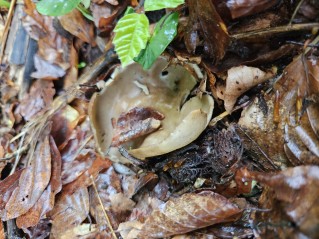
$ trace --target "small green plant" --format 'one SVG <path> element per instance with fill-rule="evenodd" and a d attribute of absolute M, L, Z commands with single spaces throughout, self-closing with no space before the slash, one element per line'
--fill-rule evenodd
<path fill-rule="evenodd" d="M 5 0 L 0 0 L 0 7 L 10 8 L 10 2 L 9 2 Z"/>
<path fill-rule="evenodd" d="M 37 10 L 40 14 L 44 15 L 53 16 L 61 16 L 66 14 L 70 12 L 74 9 L 76 8 L 86 17 L 91 20 L 93 20 L 93 18 L 90 14 L 89 10 L 88 9 L 90 5 L 90 0 L 40 0 L 36 5 Z"/>
<path fill-rule="evenodd" d="M 156 25 L 155 29 L 152 35 L 150 34 L 149 27 L 149 23 L 148 19 L 144 13 L 139 14 L 134 12 L 132 8 L 128 8 L 125 14 L 118 22 L 114 30 L 115 34 L 113 41 L 115 48 L 123 67 L 130 63 L 134 60 L 143 66 L 144 69 L 149 69 L 157 58 L 161 55 L 177 34 L 178 17 L 178 13 L 175 12 L 164 16 L 160 20 Z M 149 11 L 158 10 L 166 8 L 174 8 L 184 3 L 184 0 L 145 0 L 144 5 L 145 11 Z"/>

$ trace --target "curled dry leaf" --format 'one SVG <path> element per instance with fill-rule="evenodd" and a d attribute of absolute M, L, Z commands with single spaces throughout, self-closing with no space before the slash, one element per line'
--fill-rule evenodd
<path fill-rule="evenodd" d="M 274 198 L 269 198 L 265 200 L 277 200 L 282 203 L 282 207 L 276 208 L 276 210 L 282 210 L 298 228 L 299 230 L 310 238 L 316 238 L 319 234 L 319 193 L 318 189 L 319 185 L 319 166 L 297 166 L 299 167 L 289 168 L 279 173 L 271 174 L 245 171 L 245 179 L 253 179 L 271 188 L 274 192 Z"/>
<path fill-rule="evenodd" d="M 211 0 L 188 0 L 187 3 L 190 13 L 189 20 L 184 38 L 186 47 L 189 52 L 194 54 L 198 45 L 203 45 L 204 49 L 203 54 L 210 58 L 214 58 L 215 62 L 220 60 L 224 57 L 226 49 L 230 41 L 226 26 L 217 12 Z M 200 39 L 204 39 L 202 44 Z"/>
<path fill-rule="evenodd" d="M 224 101 L 225 108 L 227 112 L 231 112 L 235 104 L 238 97 L 253 87 L 269 79 L 275 75 L 277 69 L 272 69 L 271 71 L 265 72 L 257 68 L 253 67 L 243 66 L 235 67 L 228 70 L 228 76 L 226 80 L 226 85 L 225 89 L 220 88 L 219 95 Z"/>
<path fill-rule="evenodd" d="M 100 31 L 105 32 L 110 32 L 115 26 L 114 21 L 118 15 L 119 13 L 119 7 L 110 6 L 110 5 L 104 2 L 98 5 L 99 4 L 92 3 L 90 6 L 94 20 L 95 25 Z"/>
<path fill-rule="evenodd" d="M 5 207 L 2 213 L 2 220 L 8 220 L 20 216 L 24 214 L 31 208 L 32 208 L 41 196 L 48 185 L 50 180 L 51 174 L 51 156 L 49 140 L 49 136 L 51 125 L 49 124 L 38 139 L 37 144 L 33 153 L 34 156 L 30 165 L 28 165 L 22 173 L 19 179 L 19 185 L 13 192 Z"/>
<path fill-rule="evenodd" d="M 122 113 L 119 117 L 115 126 L 113 139 L 112 140 L 112 146 L 117 146 L 126 142 L 142 136 L 146 135 L 155 131 L 160 127 L 160 120 L 164 120 L 164 115 L 157 111 L 149 107 L 146 108 L 136 107 L 126 113 Z"/>
<path fill-rule="evenodd" d="M 107 155 L 114 135 L 114 131 L 112 125 L 112 120 L 117 120 L 121 114 L 129 111 L 136 107 L 146 108 L 150 107 L 164 115 L 165 117 L 161 122 L 161 128 L 143 139 L 132 140 L 129 146 L 130 148 L 129 153 L 137 158 L 142 159 L 153 156 L 167 153 L 188 144 L 197 138 L 206 127 L 211 117 L 213 108 L 213 100 L 211 96 L 205 95 L 201 98 L 196 96 L 185 102 L 185 100 L 196 83 L 195 79 L 186 69 L 179 65 L 169 66 L 165 58 L 159 58 L 150 70 L 144 71 L 140 65 L 135 63 L 128 66 L 124 69 L 118 70 L 114 77 L 107 83 L 104 90 L 100 93 L 93 96 L 89 113 L 95 138 L 97 142 L 97 148 L 103 155 Z"/>
<path fill-rule="evenodd" d="M 59 17 L 59 20 L 63 28 L 69 32 L 73 35 L 81 39 L 81 40 L 90 44 L 94 47 L 96 44 L 94 38 L 94 31 L 93 24 L 92 24 L 85 19 L 83 15 L 79 10 L 75 9 L 69 13 Z"/>
<path fill-rule="evenodd" d="M 24 119 L 28 121 L 35 117 L 41 112 L 49 108 L 53 100 L 53 97 L 55 93 L 54 85 L 53 85 L 52 81 L 38 80 L 36 80 L 32 85 L 29 93 L 25 95 L 21 101 L 21 103 L 19 106 L 18 111 L 24 118 Z"/>
<path fill-rule="evenodd" d="M 204 191 L 198 194 L 191 193 L 185 194 L 179 198 L 172 198 L 161 208 L 155 211 L 148 217 L 143 226 L 139 235 L 142 238 L 161 238 L 188 232 L 219 223 L 235 221 L 241 216 L 242 210 L 222 196 L 218 194 L 208 191 Z"/>
<path fill-rule="evenodd" d="M 55 206 L 53 210 L 50 214 L 52 219 L 52 226 L 51 233 L 53 238 L 60 238 L 60 235 L 64 233 L 65 231 L 77 226 L 88 216 L 89 210 L 89 198 L 88 191 L 86 187 L 82 187 L 77 189 L 74 193 L 70 195 L 70 194 L 62 192 L 58 198 Z"/>
<path fill-rule="evenodd" d="M 16 223 L 19 228 L 24 228 L 33 227 L 37 225 L 41 219 L 45 218 L 46 214 L 53 209 L 56 194 L 61 191 L 62 187 L 61 176 L 61 156 L 51 136 L 50 139 L 51 165 L 52 163 L 50 183 L 49 184 L 39 199 L 31 209 L 27 213 L 20 216 L 16 219 Z"/>

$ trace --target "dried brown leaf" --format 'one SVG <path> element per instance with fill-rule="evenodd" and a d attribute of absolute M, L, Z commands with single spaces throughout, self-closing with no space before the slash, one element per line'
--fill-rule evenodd
<path fill-rule="evenodd" d="M 139 137 L 144 136 L 157 130 L 160 126 L 160 120 L 164 120 L 165 116 L 159 112 L 149 107 L 135 107 L 126 113 L 122 113 L 119 117 L 115 126 L 114 133 L 112 140 L 112 146 L 117 146 L 131 140 L 135 139 Z"/>
<path fill-rule="evenodd" d="M 18 171 L 17 171 L 13 174 L 5 178 L 5 179 L 0 182 L 0 205 L 1 217 L 6 204 L 8 201 L 13 191 L 17 188 L 19 184 L 19 180 L 20 176 L 23 171 L 24 170 L 20 170 Z"/>
<path fill-rule="evenodd" d="M 276 0 L 228 0 L 226 4 L 230 11 L 231 15 L 233 19 L 245 16 L 253 15 L 260 12 L 264 11 L 278 3 L 278 1 Z"/>
<path fill-rule="evenodd" d="M 319 166 L 297 166 L 299 167 L 289 168 L 281 172 L 273 174 L 245 171 L 245 179 L 253 179 L 271 188 L 274 192 L 274 198 L 268 198 L 267 201 L 278 200 L 282 205 L 275 210 L 282 210 L 290 219 L 296 225 L 298 230 L 311 238 L 316 238 L 319 234 L 319 191 L 317 190 L 319 186 Z M 277 218 L 277 220 L 281 220 L 281 218 Z M 290 235 L 286 235 L 288 239 Z"/>
<path fill-rule="evenodd" d="M 220 60 L 224 57 L 226 49 L 230 41 L 226 26 L 215 9 L 215 8 L 211 0 L 188 0 L 187 3 L 190 13 L 189 20 L 184 38 L 186 47 L 189 52 L 194 54 L 198 45 L 203 45 L 204 49 L 203 54 L 208 57 L 214 59 L 215 62 Z M 201 43 L 201 38 L 203 39 L 203 43 Z"/>
<path fill-rule="evenodd" d="M 54 141 L 51 136 L 50 141 L 50 147 L 52 162 L 51 160 L 52 168 L 50 182 L 39 199 L 36 203 L 27 213 L 20 216 L 16 219 L 16 223 L 19 228 L 24 228 L 33 227 L 37 225 L 41 219 L 45 218 L 46 214 L 53 209 L 56 194 L 61 191 L 62 187 L 61 176 L 61 157 L 56 145 L 55 145 Z"/>
<path fill-rule="evenodd" d="M 94 38 L 94 29 L 92 24 L 86 20 L 82 13 L 79 10 L 75 9 L 69 13 L 59 17 L 60 22 L 63 28 L 69 32 L 73 35 L 81 39 L 81 40 L 90 44 L 94 47 L 96 44 Z"/>
<path fill-rule="evenodd" d="M 295 107 L 297 107 L 296 113 L 299 117 L 301 112 L 300 102 L 307 97 L 311 97 L 319 94 L 319 59 L 308 59 L 303 55 L 299 55 L 286 67 L 282 76 L 276 83 L 274 87 L 279 93 L 279 99 L 281 106 L 284 110 L 281 115 L 284 120 L 287 117 L 289 113 L 295 110 Z"/>
<path fill-rule="evenodd" d="M 31 162 L 25 169 L 22 173 L 19 179 L 19 185 L 13 192 L 9 200 L 6 205 L 2 215 L 2 220 L 6 220 L 15 218 L 24 214 L 31 208 L 32 208 L 41 196 L 43 192 L 48 185 L 50 180 L 51 174 L 51 157 L 49 140 L 49 136 L 51 125 L 49 124 L 43 132 L 39 138 L 33 154 L 34 156 Z"/>
<path fill-rule="evenodd" d="M 79 188 L 71 195 L 63 191 L 57 199 L 56 204 L 54 208 L 50 214 L 52 219 L 52 224 L 51 235 L 55 238 L 60 238 L 60 235 L 63 235 L 65 231 L 66 231 L 79 225 L 88 216 L 89 210 L 89 197 L 87 188 L 83 187 Z"/>
<path fill-rule="evenodd" d="M 39 63 L 46 63 L 46 66 L 51 68 L 51 70 L 54 69 L 53 72 L 58 70 L 56 68 L 58 67 L 60 74 L 59 75 L 69 67 L 69 56 L 71 43 L 65 38 L 58 34 L 54 26 L 54 18 L 49 16 L 40 15 L 36 9 L 35 5 L 36 4 L 29 0 L 25 0 L 25 12 L 28 16 L 22 21 L 25 27 L 30 36 L 38 41 L 38 51 L 37 55 L 39 56 Z M 49 76 L 45 68 L 40 66 L 36 62 L 35 66 L 38 70 L 39 77 L 43 75 Z M 53 64 L 50 67 L 49 64 Z M 50 76 L 55 78 L 56 76 Z"/>
<path fill-rule="evenodd" d="M 107 214 L 110 219 L 113 228 L 117 228 L 120 221 L 116 216 L 114 212 L 110 210 L 111 206 L 110 196 L 117 194 L 122 192 L 121 186 L 121 182 L 118 174 L 115 172 L 113 167 L 111 167 L 105 172 L 100 174 L 95 183 L 97 188 L 98 193 L 97 196 L 96 192 L 92 187 L 90 190 L 90 212 L 96 221 L 98 225 L 106 228 L 107 224 L 103 210 L 105 210 Z M 103 208 L 98 199 L 98 198 L 98 194 L 101 200 L 104 208 Z"/>
<path fill-rule="evenodd" d="M 73 181 L 65 186 L 64 188 L 64 192 L 67 193 L 71 194 L 75 191 L 80 187 L 87 187 L 91 185 L 92 181 L 91 176 L 92 176 L 94 180 L 98 175 L 101 170 L 103 170 L 107 169 L 111 166 L 111 162 L 108 158 L 103 159 L 102 157 L 97 154 L 96 154 L 93 162 L 91 167 L 87 168 L 85 172 L 84 172 L 78 177 Z"/>
<path fill-rule="evenodd" d="M 56 80 L 59 78 L 64 76 L 66 71 L 59 66 L 51 63 L 43 59 L 37 54 L 34 56 L 34 60 L 36 71 L 31 74 L 31 77 L 39 79 L 52 80 Z"/>
<path fill-rule="evenodd" d="M 79 114 L 74 108 L 68 105 L 67 106 L 57 112 L 52 118 L 52 122 L 53 122 L 51 131 L 51 135 L 52 135 L 58 148 L 64 148 L 64 147 L 68 142 L 69 138 L 70 138 L 73 131 L 77 125 L 79 120 L 80 115 Z"/>
<path fill-rule="evenodd" d="M 143 238 L 159 238 L 166 237 L 178 234 L 181 234 L 219 223 L 226 222 L 235 221 L 241 216 L 242 210 L 222 196 L 218 194 L 209 191 L 205 191 L 198 194 L 189 193 L 183 195 L 179 198 L 173 198 L 168 201 L 165 206 L 158 210 L 155 210 L 147 219 L 144 224 L 139 236 Z"/>
<path fill-rule="evenodd" d="M 118 8 L 105 3 L 100 4 L 100 5 L 92 3 L 90 7 L 94 19 L 94 23 L 97 28 L 103 32 L 110 32 L 115 26 L 114 21 L 118 14 Z"/>
<path fill-rule="evenodd" d="M 2 220 L 0 223 L 0 239 L 5 239 L 6 237 L 4 228 Z"/>
<path fill-rule="evenodd" d="M 243 66 L 235 67 L 228 70 L 228 76 L 226 80 L 226 86 L 221 95 L 223 96 L 225 108 L 227 112 L 231 112 L 235 104 L 238 97 L 253 87 L 267 80 L 275 75 L 276 71 L 275 69 L 270 70 L 272 71 L 265 72 L 257 68 L 253 67 Z"/>
<path fill-rule="evenodd" d="M 54 90 L 52 81 L 38 80 L 36 80 L 32 85 L 29 93 L 25 95 L 23 99 L 22 98 L 21 103 L 19 106 L 19 110 L 20 114 L 24 117 L 24 119 L 28 121 L 32 119 L 38 115 L 45 110 L 47 110 L 50 106 L 53 100 L 53 97 L 55 93 L 55 88 Z"/>

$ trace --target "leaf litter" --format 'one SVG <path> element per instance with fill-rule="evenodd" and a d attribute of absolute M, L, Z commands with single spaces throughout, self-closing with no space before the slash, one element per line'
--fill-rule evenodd
<path fill-rule="evenodd" d="M 41 238 L 208 238 L 318 238 L 318 203 L 319 121 L 319 84 L 317 18 L 319 7 L 316 1 L 250 1 L 174 1 L 176 5 L 165 5 L 167 9 L 147 12 L 151 30 L 156 22 L 170 21 L 168 16 L 178 17 L 178 27 L 169 35 L 176 36 L 172 42 L 153 37 L 145 51 L 152 52 L 153 42 L 166 43 L 153 54 L 145 54 L 143 60 L 151 67 L 154 56 L 167 49 L 148 71 L 136 63 L 124 67 L 119 65 L 112 49 L 113 30 L 128 5 L 134 7 L 138 15 L 151 6 L 152 1 L 145 0 L 146 9 L 136 1 L 81 1 L 94 21 L 87 20 L 77 9 L 56 18 L 39 14 L 33 1 L 25 0 L 25 15 L 21 21 L 29 37 L 37 42 L 37 49 L 28 59 L 33 65 L 29 70 L 26 65 L 20 67 L 33 78 L 28 82 L 15 73 L 16 67 L 10 61 L 6 51 L 0 74 L 1 91 L 0 155 L 1 159 L 0 204 L 0 237 L 7 233 L 16 237 Z M 157 24 L 155 29 L 162 34 L 168 28 Z M 79 69 L 77 64 L 87 60 L 87 67 Z"/>

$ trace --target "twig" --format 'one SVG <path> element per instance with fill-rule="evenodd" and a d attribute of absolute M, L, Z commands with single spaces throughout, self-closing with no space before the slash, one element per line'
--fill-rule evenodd
<path fill-rule="evenodd" d="M 265 37 L 274 34 L 284 33 L 289 32 L 296 31 L 311 30 L 314 28 L 319 27 L 319 23 L 305 23 L 303 24 L 294 24 L 282 26 L 275 27 L 262 29 L 254 31 L 249 31 L 235 34 L 231 35 L 231 37 L 237 40 L 245 39 L 249 38 L 258 37 Z"/>
<path fill-rule="evenodd" d="M 10 27 L 13 16 L 14 10 L 14 8 L 16 4 L 16 0 L 12 0 L 11 3 L 8 14 L 7 21 L 6 21 L 3 33 L 1 40 L 0 60 L 0 65 L 2 64 L 3 56 L 6 43 Z"/>
<path fill-rule="evenodd" d="M 291 25 L 293 20 L 295 17 L 302 4 L 304 1 L 305 0 L 300 0 L 293 13 L 288 25 Z"/>
<path fill-rule="evenodd" d="M 114 231 L 108 216 L 106 212 L 105 208 L 100 197 L 94 180 L 92 174 L 90 177 L 91 181 L 92 179 L 92 184 L 98 199 L 103 211 L 103 213 L 107 222 L 109 228 L 114 239 L 117 239 L 117 237 Z"/>
<path fill-rule="evenodd" d="M 12 175 L 15 171 L 18 164 L 20 160 L 20 156 L 21 148 L 23 147 L 24 137 L 25 139 L 25 134 L 24 134 L 20 141 L 19 145 L 18 152 L 16 155 L 14 164 L 10 172 L 10 175 Z"/>

